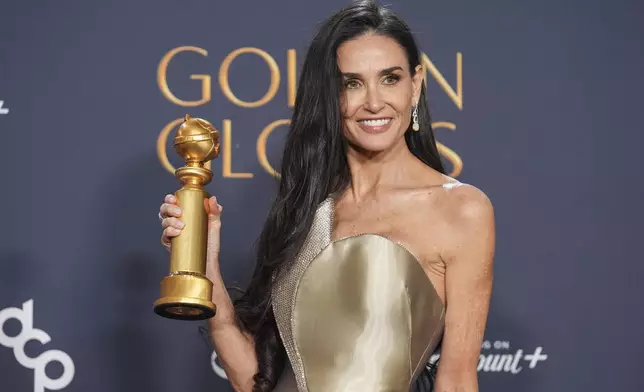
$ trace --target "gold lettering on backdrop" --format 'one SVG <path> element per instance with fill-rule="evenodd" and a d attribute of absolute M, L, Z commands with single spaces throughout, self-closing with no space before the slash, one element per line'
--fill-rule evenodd
<path fill-rule="evenodd" d="M 224 140 L 223 143 L 223 159 L 222 168 L 223 176 L 227 178 L 252 178 L 254 174 L 250 173 L 232 173 L 232 131 L 231 120 L 224 120 L 223 125 Z"/>
<path fill-rule="evenodd" d="M 425 86 L 428 86 L 427 73 L 428 71 L 456 106 L 459 110 L 463 110 L 463 76 L 462 53 L 457 51 L 456 60 L 456 91 L 450 85 L 442 74 L 425 53 L 422 54 L 422 58 Z M 463 168 L 463 162 L 459 155 L 452 149 L 437 141 L 436 143 L 439 154 L 449 161 L 452 165 L 452 171 L 448 174 L 453 177 L 457 177 L 461 172 Z M 434 122 L 432 125 L 434 129 L 444 128 L 455 131 L 456 127 L 454 123 L 448 122 Z"/>
<path fill-rule="evenodd" d="M 257 139 L 257 159 L 259 160 L 259 164 L 271 175 L 279 178 L 280 174 L 273 167 L 268 160 L 268 156 L 266 153 L 266 142 L 268 141 L 268 137 L 275 129 L 281 125 L 289 125 L 291 122 L 291 120 L 277 120 L 267 125 Z"/>
<path fill-rule="evenodd" d="M 280 73 L 279 68 L 274 58 L 269 54 L 261 49 L 249 47 L 244 47 L 231 52 L 222 62 L 219 72 L 219 84 L 225 96 L 232 102 L 242 107 L 253 108 L 259 107 L 271 101 L 276 94 L 279 88 L 280 78 Z M 232 63 L 240 54 L 256 54 L 264 60 L 268 66 L 270 71 L 270 82 L 269 89 L 263 97 L 257 101 L 252 102 L 244 101 L 235 96 L 230 87 L 229 80 L 229 70 Z"/>
<path fill-rule="evenodd" d="M 280 174 L 271 166 L 268 160 L 266 148 L 267 140 L 269 135 L 273 132 L 276 127 L 283 125 L 290 125 L 290 119 L 281 119 L 283 120 L 278 120 L 271 123 L 263 129 L 257 141 L 257 153 L 258 159 L 263 168 L 270 174 L 274 176 L 279 178 Z"/>
<path fill-rule="evenodd" d="M 457 177 L 461 173 L 463 166 L 462 160 L 458 154 L 448 147 L 439 142 L 436 142 L 437 146 L 438 152 L 449 161 L 452 165 L 452 171 L 448 174 L 453 177 Z M 456 130 L 456 124 L 449 122 L 432 122 L 432 129 L 438 129 L 443 128 L 448 129 L 454 131 Z"/>
<path fill-rule="evenodd" d="M 293 107 L 295 103 L 296 93 L 296 49 L 289 49 L 287 53 L 287 68 L 288 90 L 288 106 Z"/>
<path fill-rule="evenodd" d="M 163 95 L 171 102 L 177 105 L 187 107 L 194 107 L 202 105 L 210 101 L 211 99 L 211 79 L 210 75 L 198 74 L 194 75 L 190 75 L 190 79 L 195 80 L 201 80 L 201 84 L 202 90 L 201 99 L 194 101 L 188 101 L 177 98 L 171 91 L 167 82 L 167 70 L 169 62 L 178 54 L 186 51 L 199 53 L 203 56 L 207 56 L 207 51 L 201 48 L 192 46 L 182 46 L 171 50 L 163 56 L 157 69 L 157 83 Z"/>
<path fill-rule="evenodd" d="M 168 135 L 180 124 L 184 121 L 184 117 L 173 120 L 169 123 L 163 128 L 158 137 L 156 147 L 157 151 L 157 155 L 162 165 L 167 171 L 173 175 L 176 169 L 169 161 L 166 148 Z M 211 170 L 211 161 L 207 161 L 203 166 Z"/>
<path fill-rule="evenodd" d="M 273 56 L 261 49 L 252 47 L 242 47 L 231 52 L 225 57 L 219 68 L 218 81 L 223 95 L 231 102 L 244 108 L 258 108 L 272 101 L 279 89 L 281 78 L 279 67 Z M 260 57 L 269 68 L 269 87 L 263 97 L 255 101 L 245 101 L 237 97 L 232 91 L 229 78 L 230 69 L 234 60 L 244 54 L 252 54 Z M 208 51 L 195 46 L 180 46 L 169 51 L 162 57 L 157 69 L 157 84 L 164 97 L 178 106 L 193 107 L 203 105 L 211 101 L 212 77 L 208 74 L 191 74 L 189 79 L 201 81 L 201 97 L 197 100 L 183 100 L 174 95 L 168 86 L 167 75 L 169 63 L 181 52 L 195 52 L 207 58 Z M 456 52 L 456 75 L 455 88 L 450 84 L 426 54 L 422 53 L 421 57 L 426 87 L 429 73 L 459 110 L 463 110 L 463 74 L 462 53 Z M 253 178 L 253 173 L 233 172 L 232 165 L 232 120 L 223 120 L 222 177 L 248 179 Z M 275 170 L 269 162 L 266 149 L 268 137 L 277 127 L 290 124 L 290 120 L 282 119 L 268 124 L 259 135 L 256 148 L 258 161 L 264 170 L 271 175 L 279 177 L 280 173 Z M 297 54 L 295 49 L 288 49 L 286 55 L 286 105 L 291 108 L 295 105 L 297 93 Z M 183 117 L 169 122 L 159 134 L 157 141 L 157 155 L 163 167 L 173 175 L 175 169 L 169 161 L 167 154 L 167 139 L 170 132 L 183 121 Z M 452 165 L 451 176 L 457 177 L 463 170 L 463 161 L 455 151 L 441 143 L 437 142 L 438 153 Z M 433 128 L 455 131 L 456 125 L 451 122 L 433 122 Z M 211 168 L 211 162 L 207 162 L 206 167 Z"/>
<path fill-rule="evenodd" d="M 461 110 L 463 109 L 463 91 L 462 58 L 462 53 L 457 52 L 456 77 L 456 91 L 452 88 L 438 69 L 429 58 L 426 54 L 422 54 L 423 71 L 425 70 L 424 80 L 427 85 L 427 70 L 431 73 L 434 78 L 458 108 Z"/>

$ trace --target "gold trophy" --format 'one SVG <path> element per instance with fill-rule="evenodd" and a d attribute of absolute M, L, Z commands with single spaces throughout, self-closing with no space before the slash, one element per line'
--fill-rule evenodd
<path fill-rule="evenodd" d="M 207 121 L 186 115 L 174 138 L 175 151 L 185 160 L 185 166 L 175 170 L 175 176 L 183 185 L 175 194 L 179 206 L 182 210 L 181 220 L 185 225 L 180 234 L 171 239 L 170 274 L 161 280 L 161 296 L 154 304 L 154 313 L 167 318 L 181 320 L 203 320 L 214 316 L 217 307 L 212 302 L 213 283 L 205 276 L 207 243 L 208 219 L 203 200 L 211 196 L 202 188 L 212 180 L 213 172 L 203 165 L 219 155 L 219 132 Z"/>

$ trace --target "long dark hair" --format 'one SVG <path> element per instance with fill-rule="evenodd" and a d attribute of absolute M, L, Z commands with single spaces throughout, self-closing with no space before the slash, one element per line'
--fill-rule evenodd
<path fill-rule="evenodd" d="M 287 359 L 272 310 L 272 276 L 277 271 L 291 263 L 300 249 L 311 226 L 315 211 L 321 202 L 331 194 L 346 189 L 351 179 L 346 154 L 340 105 L 341 82 L 336 52 L 342 43 L 368 32 L 384 35 L 393 38 L 405 49 L 409 63 L 409 70 L 412 74 L 421 62 L 419 50 L 407 24 L 386 8 L 378 6 L 372 1 L 358 1 L 336 13 L 324 22 L 310 45 L 301 72 L 293 114 L 282 157 L 278 194 L 271 207 L 257 246 L 257 263 L 248 288 L 235 303 L 236 314 L 241 327 L 254 336 L 259 367 L 254 379 L 254 391 L 267 392 L 273 389 L 284 368 Z M 405 134 L 406 143 L 411 152 L 419 159 L 441 173 L 445 172 L 437 150 L 423 85 L 418 106 L 418 117 L 421 129 L 417 132 L 409 128 Z M 432 367 L 427 367 L 412 389 L 421 392 L 431 389 Z"/>

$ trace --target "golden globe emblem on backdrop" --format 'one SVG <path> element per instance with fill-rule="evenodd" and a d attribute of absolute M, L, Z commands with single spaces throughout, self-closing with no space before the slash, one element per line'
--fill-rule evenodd
<path fill-rule="evenodd" d="M 181 320 L 203 320 L 214 316 L 216 307 L 212 300 L 213 283 L 206 277 L 206 262 L 208 219 L 203 200 L 211 196 L 203 188 L 212 180 L 213 172 L 205 167 L 205 163 L 219 156 L 220 145 L 219 140 L 219 133 L 208 121 L 186 115 L 174 138 L 174 149 L 186 161 L 184 166 L 175 170 L 175 176 L 183 186 L 174 194 L 182 211 L 181 219 L 185 225 L 180 234 L 171 239 L 170 272 L 161 282 L 161 296 L 154 304 L 154 313 L 167 318 Z"/>

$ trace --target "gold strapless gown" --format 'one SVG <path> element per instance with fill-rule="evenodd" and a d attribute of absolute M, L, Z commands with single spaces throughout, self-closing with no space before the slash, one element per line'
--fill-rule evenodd
<path fill-rule="evenodd" d="M 434 287 L 416 258 L 402 246 L 382 236 L 371 234 L 363 234 L 332 241 L 334 200 L 330 197 L 321 204 L 316 213 L 313 225 L 303 247 L 291 268 L 276 278 L 273 294 L 273 307 L 281 338 L 285 346 L 289 362 L 274 391 L 279 392 L 406 392 L 426 365 L 443 332 L 445 309 Z"/>

